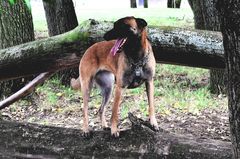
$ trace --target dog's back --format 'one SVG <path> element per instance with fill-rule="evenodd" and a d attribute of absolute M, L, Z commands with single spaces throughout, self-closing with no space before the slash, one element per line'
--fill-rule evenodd
<path fill-rule="evenodd" d="M 105 59 L 109 56 L 111 48 L 112 48 L 115 42 L 115 40 L 110 40 L 112 41 L 104 41 L 98 42 L 94 44 L 90 47 L 87 49 L 82 58 L 80 62 L 80 64 L 85 61 L 87 61 L 89 64 L 89 61 L 94 59 L 100 62 L 97 63 L 101 63 L 101 59 L 107 60 Z M 73 78 L 71 79 L 70 83 L 71 87 L 75 90 L 81 89 L 81 86 L 79 76 L 77 79 Z M 84 64 L 81 65 L 85 65 L 85 62 Z"/>

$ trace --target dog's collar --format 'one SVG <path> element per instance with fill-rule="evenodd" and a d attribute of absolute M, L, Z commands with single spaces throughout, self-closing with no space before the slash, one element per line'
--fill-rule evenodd
<path fill-rule="evenodd" d="M 148 53 L 141 59 L 137 61 L 139 62 L 135 62 L 132 58 L 128 57 L 129 65 L 130 63 L 132 70 L 136 73 L 134 74 L 138 77 L 141 76 L 141 72 L 142 68 L 146 65 L 149 60 L 149 50 L 147 51 Z"/>
<path fill-rule="evenodd" d="M 131 58 L 128 58 L 129 62 L 130 63 L 132 67 L 140 67 L 145 66 L 148 61 L 149 57 L 149 53 L 142 58 L 143 59 L 138 60 L 138 62 L 133 62 L 135 61 Z"/>

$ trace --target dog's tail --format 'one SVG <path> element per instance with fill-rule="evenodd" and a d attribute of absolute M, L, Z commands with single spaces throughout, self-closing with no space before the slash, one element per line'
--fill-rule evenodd
<path fill-rule="evenodd" d="M 81 89 L 81 86 L 79 76 L 77 79 L 73 78 L 71 79 L 70 83 L 71 87 L 75 90 Z"/>

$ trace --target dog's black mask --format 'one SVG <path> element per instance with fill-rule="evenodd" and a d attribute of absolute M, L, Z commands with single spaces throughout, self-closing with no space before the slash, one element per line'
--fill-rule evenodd
<path fill-rule="evenodd" d="M 144 19 L 132 17 L 125 17 L 120 19 L 115 22 L 114 23 L 114 28 L 109 31 L 105 33 L 104 38 L 106 40 L 111 40 L 120 38 L 124 38 L 140 36 L 143 29 L 143 28 L 147 26 L 147 22 Z M 133 22 L 132 22 L 134 19 L 137 25 L 131 26 Z"/>

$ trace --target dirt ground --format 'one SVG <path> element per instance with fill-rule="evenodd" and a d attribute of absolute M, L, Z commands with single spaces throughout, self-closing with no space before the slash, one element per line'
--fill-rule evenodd
<path fill-rule="evenodd" d="M 157 119 L 160 127 L 165 130 L 179 134 L 191 135 L 200 138 L 208 138 L 226 141 L 230 141 L 230 137 L 228 117 L 228 113 L 227 109 L 204 110 L 196 114 L 178 112 L 173 108 L 169 108 L 171 114 L 163 116 L 157 113 Z M 69 127 L 74 128 L 81 129 L 82 119 L 81 107 L 79 103 L 83 100 L 79 97 L 77 98 L 73 98 L 61 106 L 65 108 L 67 104 L 72 106 L 67 109 L 69 110 L 61 113 L 61 107 L 55 108 L 45 108 L 43 109 L 37 106 L 41 99 L 36 99 L 36 98 L 30 102 L 28 101 L 18 103 L 22 106 L 14 106 L 13 108 L 9 107 L 2 112 L 3 119 L 8 120 L 15 120 L 21 122 L 28 122 L 64 127 Z M 90 118 L 90 125 L 93 130 L 101 129 L 97 112 L 98 112 L 98 108 L 90 106 L 89 110 Z M 120 129 L 127 129 L 131 127 L 130 121 L 126 118 L 121 117 L 121 120 L 119 124 Z M 130 110 L 133 114 L 146 120 L 146 117 L 142 116 L 137 107 Z M 110 107 L 108 107 L 106 113 L 107 118 L 109 123 L 111 112 Z M 16 109 L 13 111 L 10 109 Z M 123 102 L 124 105 L 124 99 Z"/>

